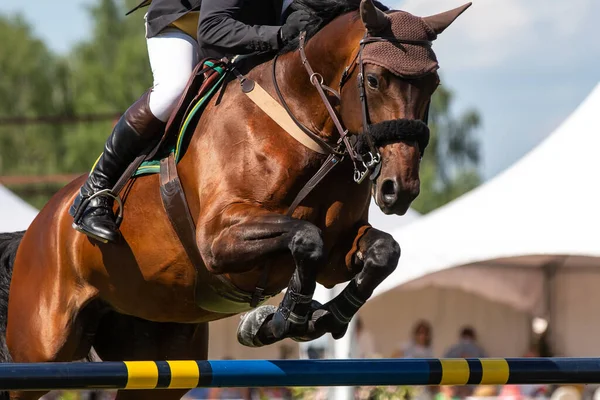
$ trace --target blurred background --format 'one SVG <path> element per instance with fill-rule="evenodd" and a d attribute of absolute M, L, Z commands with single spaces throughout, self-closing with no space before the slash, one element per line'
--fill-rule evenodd
<path fill-rule="evenodd" d="M 529 356 L 600 356 L 597 334 L 600 322 L 595 306 L 600 303 L 600 244 L 598 238 L 600 191 L 598 184 L 600 137 L 600 43 L 595 24 L 600 16 L 599 0 L 474 0 L 474 5 L 433 44 L 440 61 L 442 85 L 434 96 L 430 118 L 432 139 L 422 164 L 422 192 L 405 217 L 388 217 L 371 207 L 372 225 L 392 233 L 404 249 L 398 269 L 366 305 L 346 338 L 334 344 L 329 336 L 302 346 L 290 341 L 262 349 L 249 349 L 236 344 L 237 317 L 211 324 L 210 358 L 430 357 Z M 119 115 L 152 84 L 145 45 L 143 11 L 124 17 L 138 0 L 0 0 L 0 232 L 25 229 L 42 206 L 61 186 L 90 169 Z M 487 388 L 356 388 L 349 393 L 357 398 L 385 398 L 548 397 L 593 398 L 596 388 L 517 387 Z M 340 391 L 324 390 L 266 389 L 262 391 L 192 391 L 188 398 L 341 398 Z M 385 5 L 425 16 L 463 4 L 461 0 L 386 0 Z M 46 398 L 106 398 L 113 394 L 83 393 L 54 393 Z M 325 302 L 332 293 L 320 287 L 317 297 Z"/>

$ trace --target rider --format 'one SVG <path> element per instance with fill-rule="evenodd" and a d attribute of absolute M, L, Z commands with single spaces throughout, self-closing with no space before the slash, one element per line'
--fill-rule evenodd
<path fill-rule="evenodd" d="M 100 191 L 112 188 L 131 162 L 145 149 L 162 137 L 165 125 L 183 92 L 196 64 L 207 57 L 218 58 L 230 55 L 278 50 L 302 31 L 310 18 L 305 11 L 293 11 L 289 6 L 292 0 L 145 0 L 136 9 L 150 4 L 145 20 L 148 55 L 154 79 L 153 87 L 139 98 L 124 114 L 115 126 L 105 145 L 104 150 L 88 177 L 70 210 L 70 214 L 74 216 L 82 202 Z M 73 223 L 75 229 L 93 238 L 106 242 L 115 242 L 120 235 L 113 209 L 113 197 L 103 194 L 92 198 L 78 220 Z"/>

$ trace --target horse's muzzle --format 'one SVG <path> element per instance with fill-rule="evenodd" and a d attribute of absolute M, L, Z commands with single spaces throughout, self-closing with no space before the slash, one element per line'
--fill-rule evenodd
<path fill-rule="evenodd" d="M 407 212 L 412 202 L 419 195 L 419 186 L 414 189 L 402 188 L 398 179 L 389 177 L 384 179 L 377 185 L 375 190 L 376 202 L 384 214 L 390 214 L 403 215 Z"/>

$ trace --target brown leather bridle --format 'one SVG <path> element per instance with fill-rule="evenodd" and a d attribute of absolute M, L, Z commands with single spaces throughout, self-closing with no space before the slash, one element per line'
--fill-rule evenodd
<path fill-rule="evenodd" d="M 310 82 L 317 90 L 330 116 L 339 135 L 336 145 L 332 146 L 308 128 L 297 119 L 287 104 L 279 88 L 276 76 L 277 54 L 273 60 L 272 77 L 275 90 L 282 105 L 295 124 L 306 134 L 323 147 L 329 154 L 321 167 L 298 194 L 292 203 L 286 214 L 290 216 L 300 203 L 331 170 L 342 161 L 346 155 L 350 158 L 354 166 L 354 181 L 360 185 L 368 175 L 373 182 L 377 178 L 381 170 L 381 156 L 374 144 L 369 130 L 370 122 L 364 78 L 364 64 L 361 56 L 365 47 L 368 43 L 383 42 L 390 42 L 417 45 L 431 46 L 431 42 L 427 41 L 404 40 L 400 39 L 370 36 L 367 32 L 360 42 L 359 50 L 349 65 L 345 68 L 339 83 L 339 91 L 324 84 L 324 77 L 312 69 L 305 52 L 306 32 L 302 31 L 299 37 L 299 50 L 302 63 L 308 73 Z M 343 125 L 337 112 L 330 102 L 326 92 L 333 94 L 341 104 L 341 90 L 348 81 L 352 70 L 358 65 L 359 71 L 357 79 L 361 106 L 363 129 L 362 135 L 368 147 L 368 152 L 363 154 L 356 150 L 357 135 L 352 135 Z M 430 105 L 428 102 L 423 122 L 427 124 Z M 414 140 L 414 136 L 408 134 L 404 140 Z M 422 154 L 424 149 L 420 149 Z"/>

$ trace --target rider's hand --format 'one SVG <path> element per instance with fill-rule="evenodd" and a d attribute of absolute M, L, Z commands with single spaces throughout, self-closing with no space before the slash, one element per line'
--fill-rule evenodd
<path fill-rule="evenodd" d="M 301 31 L 305 29 L 310 20 L 310 14 L 302 10 L 298 10 L 290 14 L 285 23 L 280 30 L 280 37 L 283 45 L 287 44 L 291 40 L 295 38 L 299 35 Z"/>

